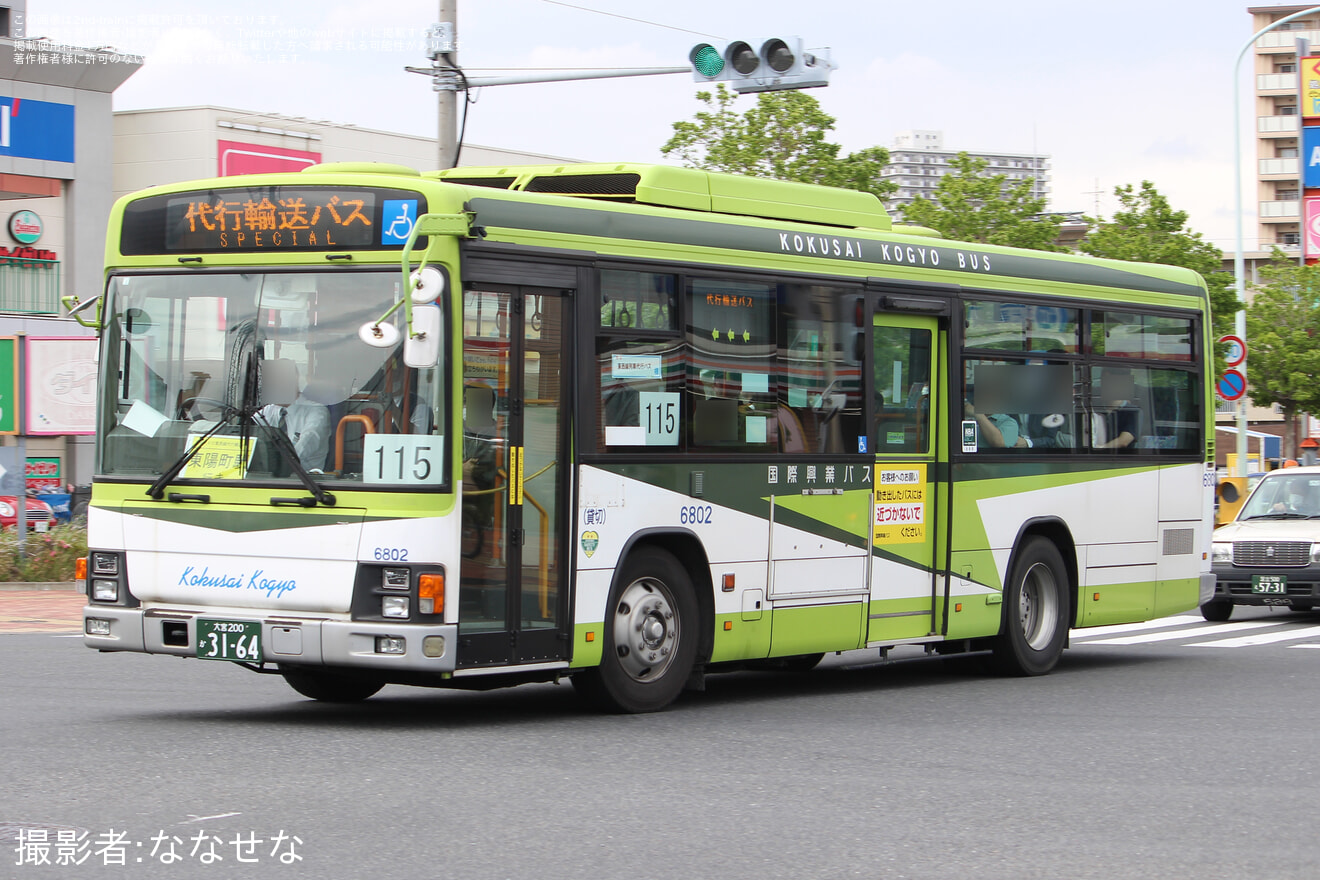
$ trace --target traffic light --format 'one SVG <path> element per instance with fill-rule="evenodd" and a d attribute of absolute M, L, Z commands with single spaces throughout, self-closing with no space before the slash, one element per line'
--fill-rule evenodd
<path fill-rule="evenodd" d="M 725 81 L 738 93 L 749 93 L 825 86 L 835 66 L 829 58 L 806 52 L 799 37 L 774 37 L 761 42 L 759 50 L 753 44 L 743 41 L 733 41 L 722 48 L 709 43 L 701 43 L 691 49 L 689 57 L 694 73 L 694 81 L 701 83 Z"/>

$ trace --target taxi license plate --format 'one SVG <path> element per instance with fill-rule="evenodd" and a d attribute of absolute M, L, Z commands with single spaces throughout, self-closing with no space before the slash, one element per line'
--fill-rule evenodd
<path fill-rule="evenodd" d="M 1252 594 L 1286 594 L 1286 575 L 1252 575 Z"/>
<path fill-rule="evenodd" d="M 206 619 L 197 619 L 196 624 L 196 656 L 202 659 L 255 662 L 259 663 L 262 659 L 261 644 L 261 623 L 248 621 L 230 621 Z"/>

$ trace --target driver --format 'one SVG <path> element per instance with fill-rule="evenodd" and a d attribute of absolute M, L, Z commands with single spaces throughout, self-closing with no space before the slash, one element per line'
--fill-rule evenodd
<path fill-rule="evenodd" d="M 275 359 L 263 362 L 261 391 L 265 404 L 260 411 L 260 416 L 267 424 L 283 429 L 291 441 L 302 465 L 308 471 L 321 472 L 325 465 L 329 451 L 330 419 L 327 407 L 306 398 L 300 389 L 297 365 L 291 359 Z"/>

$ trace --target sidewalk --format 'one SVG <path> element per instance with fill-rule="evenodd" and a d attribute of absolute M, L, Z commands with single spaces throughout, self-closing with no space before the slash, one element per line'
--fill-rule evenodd
<path fill-rule="evenodd" d="M 15 633 L 73 634 L 82 632 L 82 609 L 86 602 L 84 594 L 75 589 L 76 584 L 0 584 L 0 635 Z"/>
<path fill-rule="evenodd" d="M 82 581 L 70 581 L 68 582 L 0 582 L 0 594 L 10 591 L 30 592 L 35 591 L 64 591 L 69 590 L 82 592 Z"/>

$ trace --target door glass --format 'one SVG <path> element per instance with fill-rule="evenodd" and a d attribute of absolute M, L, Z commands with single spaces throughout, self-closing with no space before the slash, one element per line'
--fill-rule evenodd
<path fill-rule="evenodd" d="M 466 632 L 504 631 L 508 600 L 507 494 L 511 388 L 510 339 L 512 294 L 468 289 L 464 295 L 463 400 L 462 545 L 460 627 Z"/>
<path fill-rule="evenodd" d="M 521 629 L 554 629 L 558 624 L 560 570 L 558 501 L 564 472 L 560 465 L 560 415 L 562 395 L 562 300 L 556 296 L 529 293 L 524 302 L 523 389 L 524 404 L 521 503 L 522 526 L 525 536 L 521 551 Z"/>
<path fill-rule="evenodd" d="M 930 448 L 930 373 L 932 334 L 929 329 L 887 326 L 875 326 L 873 340 L 875 382 L 874 387 L 875 423 L 872 432 L 873 449 L 877 453 L 927 453 Z"/>

